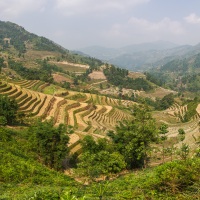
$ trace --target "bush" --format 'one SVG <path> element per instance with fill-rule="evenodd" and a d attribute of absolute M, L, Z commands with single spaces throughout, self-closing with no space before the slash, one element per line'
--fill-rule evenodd
<path fill-rule="evenodd" d="M 190 159 L 192 160 L 182 161 L 176 161 L 168 163 L 167 163 L 157 168 L 155 172 L 156 173 L 156 177 L 158 180 L 159 184 L 157 186 L 159 187 L 156 189 L 163 191 L 175 193 L 182 191 L 187 187 L 193 185 L 195 182 L 200 180 L 200 174 L 199 176 L 200 166 L 200 160 L 198 159 Z"/>

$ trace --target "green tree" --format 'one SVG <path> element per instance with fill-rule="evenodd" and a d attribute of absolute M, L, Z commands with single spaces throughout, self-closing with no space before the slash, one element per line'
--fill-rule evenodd
<path fill-rule="evenodd" d="M 1 119 L 5 122 L 5 119 L 9 125 L 10 124 L 15 123 L 17 114 L 18 106 L 16 102 L 16 101 L 11 99 L 6 96 L 0 95 L 0 115 Z"/>
<path fill-rule="evenodd" d="M 86 136 L 83 140 L 81 144 L 82 144 L 82 152 L 83 152 L 80 157 L 78 165 L 78 173 L 91 178 L 95 178 L 101 175 L 105 175 L 107 176 L 110 174 L 118 173 L 119 172 L 126 167 L 126 164 L 123 156 L 118 152 L 114 151 L 114 148 L 112 148 L 112 143 L 108 143 L 110 142 L 104 138 L 99 138 L 96 142 L 93 137 L 89 136 Z"/>
<path fill-rule="evenodd" d="M 126 121 L 120 122 L 120 123 L 116 128 L 116 132 L 115 134 L 111 132 L 108 135 L 111 137 L 117 151 L 119 151 L 125 158 L 128 168 L 141 167 L 146 167 L 148 158 L 147 154 L 150 149 L 150 144 L 153 142 L 157 141 L 158 137 L 158 131 L 155 124 L 155 120 L 153 119 L 148 111 L 148 108 L 146 107 L 143 108 L 135 107 L 133 112 L 134 120 L 130 121 Z"/>
<path fill-rule="evenodd" d="M 0 58 L 0 74 L 2 69 L 2 68 L 4 64 L 4 59 L 2 58 Z"/>
<path fill-rule="evenodd" d="M 83 153 L 80 157 L 80 163 L 78 163 L 78 173 L 82 175 L 87 176 L 93 179 L 94 178 L 98 177 L 101 175 L 109 176 L 111 174 L 117 173 L 125 169 L 126 165 L 124 158 L 120 153 L 116 152 L 110 153 L 107 151 L 99 151 L 98 153 L 94 154 L 95 153 L 91 154 L 92 153 L 88 152 Z"/>
<path fill-rule="evenodd" d="M 185 138 L 185 133 L 184 129 L 180 128 L 179 130 L 178 128 L 178 136 L 180 141 L 183 141 Z"/>
<path fill-rule="evenodd" d="M 181 159 L 186 160 L 189 154 L 190 149 L 189 146 L 188 144 L 187 146 L 187 144 L 182 141 L 184 141 L 185 137 L 185 133 L 186 134 L 184 130 L 185 129 L 180 128 L 179 130 L 178 128 L 178 137 L 179 141 L 183 142 L 181 143 L 181 145 L 179 154 L 180 154 Z"/>
<path fill-rule="evenodd" d="M 167 139 L 167 135 L 166 135 L 168 132 L 167 128 L 168 130 L 168 125 L 164 123 L 163 122 L 159 128 L 159 134 L 161 135 L 160 138 L 162 145 L 162 161 L 164 164 L 165 154 L 165 142 Z"/>
<path fill-rule="evenodd" d="M 53 124 L 53 120 L 43 122 L 39 119 L 35 124 L 30 127 L 28 131 L 30 133 L 30 137 L 29 138 L 32 142 L 32 146 L 33 150 L 37 153 L 38 157 L 38 158 L 41 162 L 49 167 L 54 169 L 59 170 L 62 168 L 62 162 L 66 156 L 67 156 L 69 151 L 67 146 L 69 139 L 69 138 L 66 134 L 66 130 L 64 125 L 60 124 L 58 127 L 54 127 Z"/>

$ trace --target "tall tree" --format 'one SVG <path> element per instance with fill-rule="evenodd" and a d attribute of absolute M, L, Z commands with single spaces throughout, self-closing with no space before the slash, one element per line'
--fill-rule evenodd
<path fill-rule="evenodd" d="M 32 145 L 35 152 L 36 151 L 38 155 L 38 159 L 44 164 L 51 168 L 58 170 L 62 168 L 62 162 L 67 155 L 69 151 L 67 146 L 69 139 L 69 138 L 66 134 L 66 130 L 65 125 L 61 124 L 57 127 L 52 126 L 54 125 L 52 120 L 43 122 L 39 119 L 35 124 L 30 127 L 28 131 L 30 132 L 30 138 L 28 138 L 32 141 Z"/>
<path fill-rule="evenodd" d="M 164 123 L 163 122 L 159 128 L 159 134 L 161 134 L 160 139 L 162 143 L 162 161 L 164 164 L 165 154 L 165 142 L 167 139 L 167 135 L 166 135 L 168 132 L 167 128 L 168 130 L 168 125 Z"/>
<path fill-rule="evenodd" d="M 116 148 L 125 158 L 126 163 L 129 168 L 140 167 L 145 167 L 147 162 L 147 154 L 150 149 L 150 144 L 158 139 L 158 131 L 155 124 L 155 120 L 153 119 L 148 111 L 148 108 L 146 107 L 143 108 L 135 107 L 133 112 L 134 120 L 130 121 L 126 121 L 120 122 L 121 123 L 117 126 L 116 133 L 109 132 L 111 133 L 107 134 L 111 137 Z"/>
<path fill-rule="evenodd" d="M 15 122 L 17 114 L 18 106 L 16 102 L 16 101 L 11 99 L 6 96 L 0 95 L 0 113 L 1 121 L 2 121 L 4 117 L 4 121 L 5 121 L 9 124 L 11 124 Z"/>

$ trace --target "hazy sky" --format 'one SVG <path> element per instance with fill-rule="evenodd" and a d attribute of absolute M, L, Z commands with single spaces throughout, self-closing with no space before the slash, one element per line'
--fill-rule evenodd
<path fill-rule="evenodd" d="M 47 37 L 68 49 L 75 49 L 90 46 L 97 45 L 109 47 L 120 47 L 133 44 L 161 40 L 170 41 L 179 44 L 196 44 L 200 42 L 200 0 L 0 0 L 0 21 L 10 21 L 18 24 L 22 26 L 27 30 L 38 35 Z"/>

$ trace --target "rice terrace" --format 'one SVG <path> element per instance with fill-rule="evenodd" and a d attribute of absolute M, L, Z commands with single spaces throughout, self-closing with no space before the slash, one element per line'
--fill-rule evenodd
<path fill-rule="evenodd" d="M 68 200 L 99 200 L 166 199 L 181 199 L 185 200 L 200 199 L 200 96 L 200 69 L 200 49 L 198 45 L 193 47 L 184 46 L 176 47 L 169 43 L 161 42 L 152 44 L 129 46 L 120 49 L 106 48 L 101 55 L 102 47 L 93 47 L 82 49 L 84 53 L 80 51 L 71 51 L 42 36 L 38 36 L 27 31 L 22 27 L 11 22 L 0 21 L 0 183 L 0 199 L 12 199 L 19 200 L 23 199 Z M 89 55 L 91 48 L 96 56 L 100 55 L 102 59 Z M 123 67 L 123 63 L 127 63 L 127 68 Z M 161 45 L 160 49 L 154 49 Z M 130 53 L 126 54 L 127 48 Z M 148 49 L 153 45 L 153 49 Z M 130 60 L 133 64 L 128 64 Z M 160 59 L 156 60 L 159 55 Z"/>

